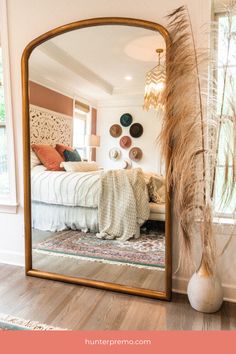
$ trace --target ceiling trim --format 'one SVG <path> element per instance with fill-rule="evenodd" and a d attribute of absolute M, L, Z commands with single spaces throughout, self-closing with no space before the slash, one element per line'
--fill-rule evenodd
<path fill-rule="evenodd" d="M 61 94 L 70 98 L 74 98 L 74 94 L 67 88 L 63 85 L 64 86 L 60 86 L 56 83 L 51 80 L 46 78 L 39 72 L 34 68 L 31 68 L 30 71 L 30 75 L 29 80 L 45 87 Z"/>
<path fill-rule="evenodd" d="M 77 89 L 73 86 L 66 85 L 64 81 L 62 85 L 61 79 L 57 81 L 55 80 L 51 80 L 45 77 L 34 68 L 33 70 L 31 67 L 30 73 L 30 77 L 29 79 L 34 82 L 47 88 L 57 92 L 73 99 L 76 97 L 76 98 L 81 99 L 89 103 L 90 105 L 97 106 L 97 102 L 94 98 L 87 95 L 84 98 L 84 95 Z"/>
<path fill-rule="evenodd" d="M 139 94 L 134 95 L 130 94 L 131 95 L 124 94 L 126 95 L 118 95 L 108 99 L 98 100 L 98 108 L 125 107 L 138 107 L 142 108 L 143 106 L 144 100 L 143 95 Z"/>
<path fill-rule="evenodd" d="M 65 67 L 77 75 L 109 94 L 112 95 L 113 91 L 113 86 L 98 75 L 89 69 L 84 65 L 67 53 L 62 49 L 53 43 L 49 41 L 38 47 L 38 49 L 52 59 Z"/>
<path fill-rule="evenodd" d="M 121 94 L 134 95 L 140 94 L 144 95 L 144 82 L 143 85 L 135 85 L 127 87 L 114 87 L 113 91 L 113 95 L 123 95 Z"/>

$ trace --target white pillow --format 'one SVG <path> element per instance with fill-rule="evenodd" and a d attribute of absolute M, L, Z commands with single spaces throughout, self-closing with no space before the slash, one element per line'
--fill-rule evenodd
<path fill-rule="evenodd" d="M 93 162 L 89 162 L 82 161 L 78 162 L 62 162 L 59 167 L 63 167 L 67 172 L 88 172 L 97 171 L 100 169 L 97 163 Z"/>
<path fill-rule="evenodd" d="M 31 160 L 31 169 L 32 169 L 37 166 L 40 165 L 41 165 L 41 161 L 39 160 L 37 156 L 34 152 L 34 151 L 31 150 L 31 156 L 30 154 Z"/>
<path fill-rule="evenodd" d="M 47 170 L 47 169 L 44 165 L 40 164 L 42 165 L 38 165 L 34 167 L 31 171 L 31 175 L 32 177 L 38 174 Z"/>

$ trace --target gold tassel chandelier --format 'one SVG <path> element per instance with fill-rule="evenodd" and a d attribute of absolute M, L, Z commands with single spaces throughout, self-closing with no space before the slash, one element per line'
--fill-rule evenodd
<path fill-rule="evenodd" d="M 156 110 L 163 107 L 162 100 L 163 102 L 163 94 L 165 86 L 166 76 L 166 71 L 165 67 L 166 66 L 161 63 L 161 56 L 163 52 L 163 49 L 157 49 L 156 51 L 158 55 L 158 64 L 146 74 L 145 83 L 145 88 L 144 103 L 143 108 L 147 111 L 151 109 L 152 108 Z"/>

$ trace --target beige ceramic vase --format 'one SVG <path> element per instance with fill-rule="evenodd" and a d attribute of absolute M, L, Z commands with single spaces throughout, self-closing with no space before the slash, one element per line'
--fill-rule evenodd
<path fill-rule="evenodd" d="M 199 269 L 194 273 L 189 282 L 187 292 L 190 303 L 192 307 L 196 310 L 200 312 L 207 313 L 213 313 L 219 310 L 222 305 L 223 301 L 223 290 L 219 279 L 216 274 L 209 272 L 203 260 L 202 259 Z"/>

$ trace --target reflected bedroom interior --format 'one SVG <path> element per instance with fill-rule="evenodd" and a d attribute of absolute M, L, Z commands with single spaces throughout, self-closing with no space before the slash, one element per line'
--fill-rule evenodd
<path fill-rule="evenodd" d="M 166 251 L 165 238 L 166 208 L 165 163 L 162 159 L 158 139 L 161 130 L 163 109 L 161 96 L 165 83 L 165 40 L 160 33 L 143 28 L 118 25 L 106 25 L 75 30 L 58 36 L 45 42 L 34 49 L 29 60 L 29 107 L 30 127 L 32 258 L 32 268 L 42 271 L 122 285 L 134 288 L 147 289 L 162 292 L 166 292 Z"/>

